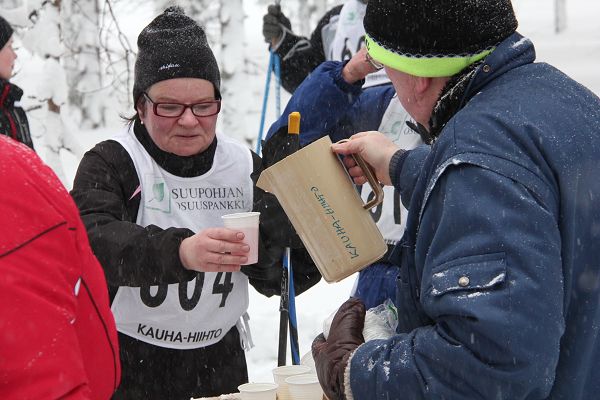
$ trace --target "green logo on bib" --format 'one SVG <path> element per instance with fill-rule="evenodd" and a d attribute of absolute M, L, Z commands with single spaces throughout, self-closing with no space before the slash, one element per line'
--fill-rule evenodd
<path fill-rule="evenodd" d="M 163 201 L 164 197 L 164 183 L 157 183 L 153 185 L 153 189 L 154 199 L 158 200 L 159 202 Z"/>
<path fill-rule="evenodd" d="M 148 175 L 146 178 L 146 188 L 148 188 L 146 195 L 145 207 L 149 209 L 161 211 L 167 213 L 171 212 L 170 196 L 166 192 L 165 183 L 160 177 L 156 177 L 152 175 Z M 151 191 L 148 189 L 151 188 Z"/>

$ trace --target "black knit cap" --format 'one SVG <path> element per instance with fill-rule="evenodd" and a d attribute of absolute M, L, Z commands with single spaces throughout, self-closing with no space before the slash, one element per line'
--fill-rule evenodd
<path fill-rule="evenodd" d="M 13 33 L 13 30 L 11 26 L 6 19 L 4 19 L 1 15 L 0 17 L 0 50 L 4 47 L 9 40 Z"/>
<path fill-rule="evenodd" d="M 209 45 L 203 28 L 192 19 L 186 15 L 181 7 L 169 7 L 142 30 L 137 39 L 138 53 L 135 65 L 135 72 L 133 92 L 134 108 L 140 96 L 151 86 L 160 81 L 176 78 L 199 78 L 209 81 L 214 85 L 216 98 L 220 100 L 220 74 L 217 62 Z"/>
<path fill-rule="evenodd" d="M 453 0 L 449 1 L 439 0 L 369 0 L 364 19 L 365 32 L 378 44 L 392 52 L 412 57 L 435 57 L 472 55 L 493 47 L 513 33 L 517 27 L 517 22 L 510 0 Z"/>

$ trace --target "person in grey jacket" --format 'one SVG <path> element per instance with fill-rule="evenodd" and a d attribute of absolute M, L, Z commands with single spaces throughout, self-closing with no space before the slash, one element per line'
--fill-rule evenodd
<path fill-rule="evenodd" d="M 600 185 L 597 162 L 600 157 L 600 98 L 549 64 L 536 63 L 533 43 L 516 32 L 517 23 L 510 0 L 407 1 L 400 6 L 393 0 L 370 0 L 365 19 L 367 49 L 374 60 L 384 64 L 402 103 L 421 128 L 435 137 L 432 146 L 403 151 L 378 132 L 358 132 L 348 143 L 332 145 L 335 152 L 344 155 L 358 153 L 373 167 L 381 183 L 397 187 L 409 210 L 406 233 L 396 251 L 400 270 L 397 299 L 399 323 L 396 334 L 388 339 L 363 342 L 364 304 L 353 298 L 342 305 L 332 322 L 328 339 L 318 336 L 311 346 L 319 379 L 329 399 L 596 399 L 600 390 L 600 270 L 596 248 L 600 238 Z M 345 162 L 357 185 L 364 182 L 363 172 L 347 157 Z"/>

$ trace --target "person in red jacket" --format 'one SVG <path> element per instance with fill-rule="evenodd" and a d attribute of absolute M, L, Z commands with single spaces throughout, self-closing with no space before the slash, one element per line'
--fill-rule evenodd
<path fill-rule="evenodd" d="M 119 351 L 115 323 L 109 307 L 108 293 L 103 271 L 90 248 L 85 228 L 80 219 L 77 207 L 55 174 L 27 147 L 5 136 L 0 135 L 0 291 L 0 399 L 109 399 L 120 382 Z"/>

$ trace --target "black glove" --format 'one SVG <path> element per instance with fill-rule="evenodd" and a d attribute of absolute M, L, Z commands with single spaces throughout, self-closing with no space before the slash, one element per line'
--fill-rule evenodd
<path fill-rule="evenodd" d="M 322 334 L 316 337 L 312 344 L 312 354 L 314 359 L 319 381 L 327 398 L 331 400 L 345 400 L 344 381 L 344 374 L 349 359 L 354 350 L 364 343 L 363 331 L 365 316 L 365 306 L 358 298 L 349 298 L 339 309 L 333 319 L 327 341 Z"/>
<path fill-rule="evenodd" d="M 267 14 L 264 15 L 263 20 L 263 35 L 265 39 L 265 42 L 270 43 L 274 40 L 278 40 L 283 34 L 283 30 L 284 28 L 291 31 L 291 25 L 290 21 L 281 11 L 281 7 L 278 5 L 269 5 Z"/>

